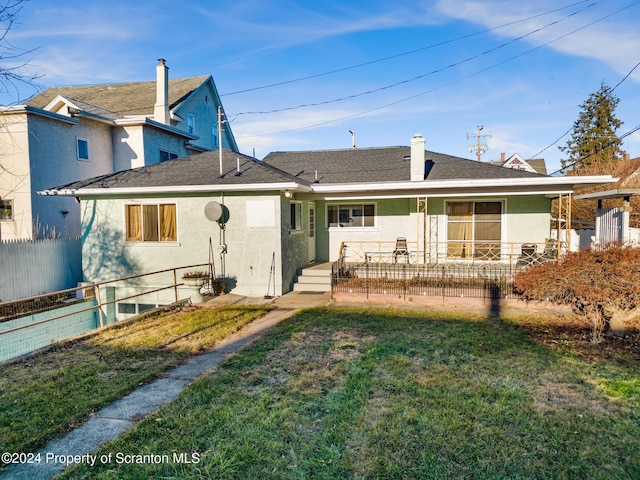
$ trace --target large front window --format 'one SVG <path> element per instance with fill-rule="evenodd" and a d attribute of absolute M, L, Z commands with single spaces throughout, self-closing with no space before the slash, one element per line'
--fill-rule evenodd
<path fill-rule="evenodd" d="M 483 260 L 496 260 L 500 258 L 501 238 L 502 227 L 501 223 L 502 217 L 502 202 L 497 201 L 491 202 L 466 201 L 462 202 L 447 202 L 447 258 L 462 259 L 473 258 Z"/>
<path fill-rule="evenodd" d="M 132 242 L 174 242 L 177 240 L 176 215 L 176 204 L 130 204 L 126 206 L 125 214 L 126 230 L 126 240 Z"/>
<path fill-rule="evenodd" d="M 375 204 L 337 204 L 327 206 L 327 213 L 328 227 L 371 227 L 375 226 Z"/>

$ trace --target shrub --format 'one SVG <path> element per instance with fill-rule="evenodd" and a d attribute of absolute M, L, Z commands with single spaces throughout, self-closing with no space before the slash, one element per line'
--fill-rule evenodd
<path fill-rule="evenodd" d="M 592 328 L 594 342 L 600 341 L 604 332 L 620 333 L 625 330 L 625 323 L 640 313 L 640 249 L 613 245 L 600 250 L 585 250 L 565 255 L 557 262 L 539 264 L 517 274 L 514 280 L 514 286 L 526 300 L 548 300 L 571 305 L 576 313 L 582 316 Z"/>

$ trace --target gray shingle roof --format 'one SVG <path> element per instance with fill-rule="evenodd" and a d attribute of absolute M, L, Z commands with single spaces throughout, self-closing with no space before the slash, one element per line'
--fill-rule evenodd
<path fill-rule="evenodd" d="M 321 184 L 375 183 L 380 182 L 403 182 L 410 181 L 410 147 L 399 146 L 391 147 L 293 152 L 273 152 L 265 157 L 264 161 L 309 182 L 314 182 L 316 175 Z M 461 158 L 429 151 L 425 152 L 428 174 L 426 180 L 495 179 L 523 178 L 540 177 L 540 175 Z"/>
<path fill-rule="evenodd" d="M 223 154 L 223 177 L 219 179 L 220 167 L 218 151 L 211 151 L 138 168 L 109 174 L 56 187 L 57 190 L 88 188 L 92 189 L 165 187 L 169 191 L 170 187 L 193 186 L 201 186 L 261 184 L 292 182 L 303 184 L 307 183 L 275 168 L 250 157 L 224 149 Z M 240 165 L 240 174 L 236 176 L 238 160 Z"/>
<path fill-rule="evenodd" d="M 79 86 L 53 87 L 27 100 L 26 104 L 38 108 L 43 108 L 58 95 L 86 104 L 92 105 L 108 112 L 112 112 L 120 116 L 152 115 L 156 99 L 156 82 L 151 80 L 146 82 L 135 82 Z M 169 101 L 171 108 L 175 107 L 182 99 L 209 79 L 209 75 L 169 80 Z M 104 112 L 100 113 L 104 116 Z"/>
<path fill-rule="evenodd" d="M 125 171 L 110 174 L 57 187 L 56 190 L 88 188 L 95 189 L 166 187 L 168 192 L 172 187 L 193 186 L 240 186 L 291 182 L 307 186 L 312 185 L 317 178 L 320 185 L 377 183 L 410 181 L 410 147 L 386 147 L 358 149 L 294 152 L 272 152 L 262 161 L 227 150 L 223 150 L 223 168 L 224 176 L 220 178 L 219 151 L 212 151 Z M 545 178 L 541 175 L 428 151 L 425 155 L 428 172 L 426 182 L 430 181 L 496 179 Z M 240 163 L 240 175 L 236 175 L 238 158 Z"/>

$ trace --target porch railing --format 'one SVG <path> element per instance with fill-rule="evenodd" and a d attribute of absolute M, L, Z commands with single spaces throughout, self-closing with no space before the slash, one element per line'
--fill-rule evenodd
<path fill-rule="evenodd" d="M 371 295 L 384 294 L 406 297 L 432 296 L 502 299 L 520 298 L 513 285 L 514 270 L 508 265 L 470 265 L 454 264 L 430 265 L 408 264 L 367 264 L 347 264 L 341 267 L 339 262 L 334 262 L 332 272 L 332 293 L 340 292 Z"/>
<path fill-rule="evenodd" d="M 403 243 L 403 248 L 399 250 L 397 241 L 366 241 L 344 242 L 340 245 L 338 261 L 343 265 L 354 264 L 368 264 L 373 265 L 390 264 L 430 265 L 435 264 L 454 264 L 469 265 L 484 264 L 488 265 L 495 264 L 510 265 L 514 268 L 528 266 L 532 264 L 558 259 L 558 252 L 563 253 L 565 248 L 563 243 L 559 243 L 555 240 L 548 240 L 543 242 L 474 242 L 470 241 L 428 242 L 426 246 L 418 242 L 407 241 Z"/>

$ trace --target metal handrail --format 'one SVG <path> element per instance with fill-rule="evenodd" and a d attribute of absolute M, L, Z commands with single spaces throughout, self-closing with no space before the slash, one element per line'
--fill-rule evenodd
<path fill-rule="evenodd" d="M 184 285 L 183 283 L 178 283 L 177 271 L 201 267 L 209 267 L 209 263 L 203 263 L 191 265 L 171 268 L 137 275 L 133 275 L 112 280 L 97 282 L 93 282 L 80 286 L 72 288 L 10 301 L 0 302 L 0 312 L 3 309 L 10 309 L 12 305 L 26 304 L 40 300 L 53 297 L 69 297 L 69 294 L 74 294 L 81 290 L 93 289 L 94 297 L 96 298 L 97 304 L 89 308 L 75 311 L 74 314 L 96 309 L 101 312 L 103 307 L 109 305 L 128 299 L 134 298 L 165 290 L 174 289 L 176 303 L 178 300 L 178 287 Z M 150 290 L 146 290 L 142 293 L 137 294 L 104 302 L 100 301 L 100 287 L 129 280 L 147 277 L 168 272 L 173 272 L 173 282 L 169 285 L 164 286 Z M 23 326 L 15 327 L 11 329 L 0 331 L 0 335 L 62 318 L 71 314 L 67 314 L 49 318 Z M 7 318 L 0 318 L 0 323 L 7 322 L 21 317 L 43 312 L 52 309 L 50 308 L 36 309 L 20 312 L 19 316 L 14 315 Z M 103 324 L 101 317 L 101 327 Z"/>

